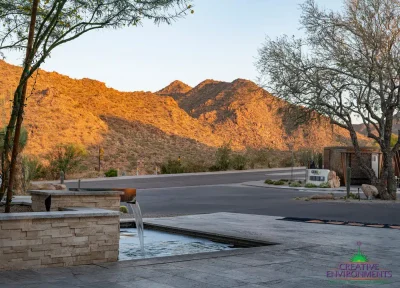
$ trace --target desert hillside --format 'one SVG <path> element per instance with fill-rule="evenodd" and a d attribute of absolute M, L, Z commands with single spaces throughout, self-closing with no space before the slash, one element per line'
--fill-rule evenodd
<path fill-rule="evenodd" d="M 170 157 L 174 158 L 180 156 L 191 161 L 211 161 L 216 148 L 229 141 L 235 150 L 240 151 L 250 148 L 270 148 L 280 150 L 288 150 L 287 143 L 293 143 L 295 149 L 308 148 L 318 149 L 328 145 L 341 145 L 347 143 L 347 132 L 331 125 L 327 119 L 321 118 L 296 128 L 291 137 L 287 137 L 289 118 L 280 112 L 289 104 L 278 99 L 248 80 L 238 79 L 230 83 L 211 80 L 206 80 L 193 88 L 179 81 L 175 81 L 158 92 L 121 92 L 107 87 L 105 83 L 88 79 L 74 79 L 57 73 L 40 70 L 37 76 L 35 89 L 31 90 L 34 78 L 30 83 L 24 126 L 29 130 L 29 141 L 25 153 L 42 157 L 56 145 L 62 143 L 73 143 L 85 145 L 92 156 L 87 165 L 96 167 L 96 151 L 100 145 L 105 151 L 104 168 L 114 167 L 130 171 L 135 169 L 137 160 L 143 159 L 149 174 L 157 164 Z M 20 68 L 0 60 L 0 101 L 2 108 L 0 123 L 3 126 L 10 113 L 10 100 L 19 78 Z"/>

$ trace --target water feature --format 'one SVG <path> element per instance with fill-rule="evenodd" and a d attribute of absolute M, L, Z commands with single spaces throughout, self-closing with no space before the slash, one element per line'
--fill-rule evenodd
<path fill-rule="evenodd" d="M 145 252 L 144 243 L 144 228 L 141 210 L 138 201 L 133 201 L 135 202 L 128 202 L 132 209 L 134 215 L 137 232 L 139 238 L 140 246 L 142 254 Z"/>
<path fill-rule="evenodd" d="M 145 253 L 143 253 L 139 246 L 140 240 L 138 229 L 133 228 L 121 228 L 120 236 L 119 261 L 138 259 L 159 257 L 199 253 L 232 250 L 237 249 L 231 244 L 224 244 L 211 241 L 206 239 L 169 233 L 146 229 L 146 232 L 144 238 L 146 245 Z"/>

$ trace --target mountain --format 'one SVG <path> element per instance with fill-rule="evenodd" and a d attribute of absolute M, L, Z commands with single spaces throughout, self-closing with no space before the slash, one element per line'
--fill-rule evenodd
<path fill-rule="evenodd" d="M 181 157 L 196 163 L 204 162 L 211 163 L 216 149 L 225 143 L 230 142 L 233 149 L 239 151 L 249 148 L 268 148 L 287 151 L 289 142 L 296 149 L 308 148 L 319 149 L 328 145 L 341 145 L 349 143 L 347 131 L 330 124 L 328 119 L 319 117 L 297 127 L 289 138 L 288 133 L 293 118 L 281 112 L 290 105 L 275 97 L 251 81 L 238 79 L 230 83 L 212 80 L 204 81 L 193 88 L 179 81 L 175 81 L 166 87 L 155 93 L 147 92 L 121 92 L 107 87 L 104 83 L 89 79 L 74 79 L 57 73 L 40 70 L 29 83 L 27 104 L 24 124 L 29 132 L 29 140 L 25 153 L 42 157 L 59 143 L 74 143 L 84 145 L 91 155 L 86 164 L 90 170 L 97 166 L 97 152 L 100 145 L 105 150 L 104 169 L 113 167 L 131 171 L 135 169 L 137 160 L 144 160 L 147 173 L 153 173 L 155 166 L 169 158 Z M 21 68 L 0 60 L 0 101 L 3 107 L 0 123 L 3 127 L 9 117 L 11 96 L 18 82 Z M 33 80 L 37 80 L 33 91 Z"/>
<path fill-rule="evenodd" d="M 178 80 L 175 80 L 167 86 L 156 93 L 156 94 L 163 95 L 169 95 L 177 97 L 178 96 L 186 93 L 190 91 L 193 88 L 188 85 Z"/>
<path fill-rule="evenodd" d="M 400 113 L 396 113 L 398 114 L 394 116 L 393 120 L 392 133 L 396 135 L 398 135 L 400 128 Z M 367 135 L 367 129 L 365 124 L 361 123 L 362 124 L 354 124 L 355 131 L 363 135 Z M 373 134 L 378 135 L 375 128 L 371 126 L 371 131 L 372 129 Z"/>
<path fill-rule="evenodd" d="M 319 117 L 296 128 L 289 138 L 287 133 L 294 124 L 290 116 L 283 113 L 290 104 L 275 97 L 249 80 L 238 79 L 230 83 L 208 79 L 202 82 L 185 94 L 169 95 L 177 101 L 178 105 L 194 118 L 211 125 L 213 132 L 226 142 L 230 141 L 235 149 L 243 149 L 247 147 L 270 147 L 274 149 L 288 150 L 288 143 L 292 144 L 296 149 L 315 147 L 320 149 L 324 146 L 349 144 L 348 139 L 348 132 L 341 128 L 330 124 L 329 118 Z"/>

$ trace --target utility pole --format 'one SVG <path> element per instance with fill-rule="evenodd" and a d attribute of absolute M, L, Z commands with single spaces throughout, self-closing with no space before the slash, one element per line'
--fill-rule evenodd
<path fill-rule="evenodd" d="M 13 190 L 17 158 L 19 150 L 19 142 L 21 129 L 23 118 L 23 111 L 25 104 L 28 80 L 27 79 L 22 89 L 21 97 L 18 109 L 18 114 L 14 137 L 12 154 L 10 166 L 10 170 L 8 179 L 9 183 L 7 191 L 7 197 L 5 211 L 6 213 L 10 213 Z M 39 2 L 41 0 L 33 0 L 30 25 L 29 30 L 28 39 L 24 69 L 27 69 L 27 66 L 29 66 L 33 58 L 33 44 L 35 29 L 36 19 Z M 15 106 L 18 103 L 14 103 Z"/>

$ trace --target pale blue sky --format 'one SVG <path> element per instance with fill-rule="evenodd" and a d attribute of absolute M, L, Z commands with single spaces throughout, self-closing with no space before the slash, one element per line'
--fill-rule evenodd
<path fill-rule="evenodd" d="M 157 91 L 177 79 L 194 86 L 206 79 L 229 81 L 239 78 L 254 80 L 257 76 L 254 64 L 258 49 L 263 42 L 266 36 L 273 38 L 283 34 L 300 36 L 299 25 L 300 10 L 299 5 L 304 0 L 195 0 L 195 13 L 170 25 L 157 26 L 147 22 L 142 27 L 117 30 L 106 30 L 88 34 L 55 50 L 42 68 L 49 71 L 56 71 L 74 78 L 90 78 L 105 82 L 107 86 L 123 91 Z M 323 7 L 338 10 L 342 5 L 342 0 L 316 0 Z M 11 54 L 6 61 L 19 65 L 22 58 Z"/>

